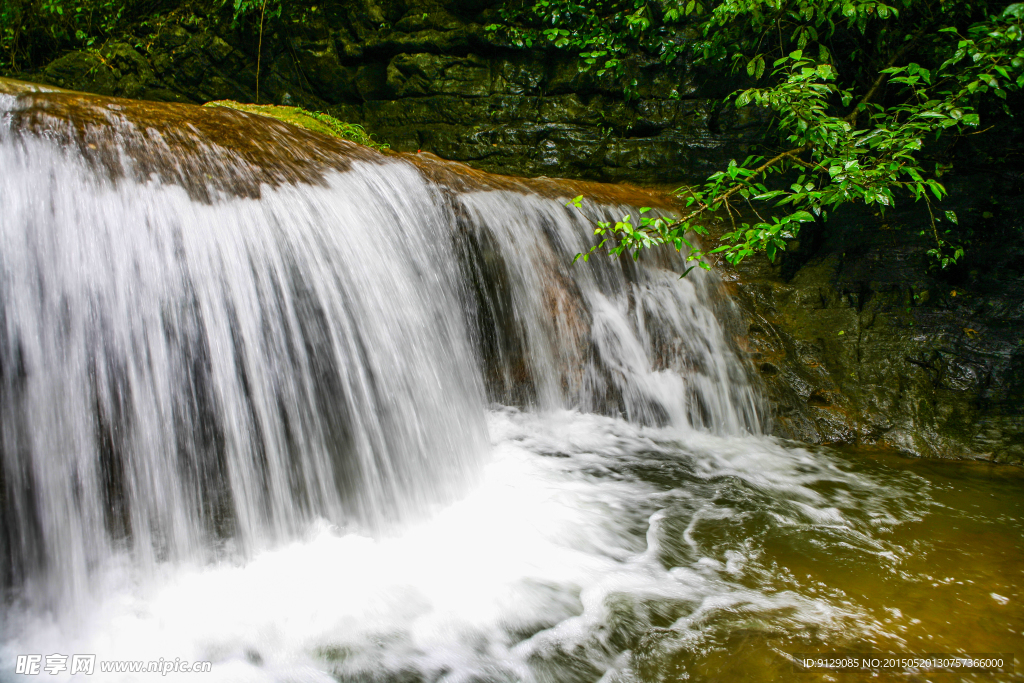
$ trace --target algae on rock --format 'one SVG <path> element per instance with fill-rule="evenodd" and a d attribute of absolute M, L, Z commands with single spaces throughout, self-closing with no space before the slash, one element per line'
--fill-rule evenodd
<path fill-rule="evenodd" d="M 330 115 L 319 112 L 310 112 L 300 107 L 290 106 L 246 104 L 230 100 L 216 100 L 205 104 L 204 106 L 224 107 L 273 118 L 314 132 L 351 141 L 379 150 L 389 149 L 389 144 L 377 142 L 358 124 L 345 123 Z"/>

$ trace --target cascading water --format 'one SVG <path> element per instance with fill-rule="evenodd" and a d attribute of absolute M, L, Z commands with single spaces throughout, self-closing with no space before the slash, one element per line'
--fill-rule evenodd
<path fill-rule="evenodd" d="M 838 456 L 785 448 L 760 436 L 762 406 L 732 345 L 718 280 L 697 270 L 682 280 L 674 256 L 571 265 L 592 239 L 588 217 L 564 206 L 573 186 L 487 177 L 424 158 L 386 157 L 235 112 L 26 93 L 0 97 L 0 581 L 4 589 L 0 681 L 23 653 L 94 653 L 102 661 L 178 659 L 214 662 L 213 680 L 294 681 L 672 681 L 745 633 L 806 643 L 848 630 L 882 641 L 900 631 L 860 603 L 777 570 L 764 546 L 832 541 L 875 572 L 898 574 L 907 552 L 883 531 L 922 518 L 931 507 L 927 482 L 906 473 L 888 477 L 854 471 Z M 590 220 L 614 217 L 628 202 L 611 191 L 583 208 Z M 100 671 L 94 676 L 54 670 L 58 680 L 144 680 L 153 673 Z"/>
<path fill-rule="evenodd" d="M 328 187 L 289 186 L 266 192 L 260 199 L 226 198 L 209 203 L 193 202 L 180 187 L 98 181 L 80 161 L 44 140 L 5 140 L 0 147 L 2 222 L 3 418 L 5 565 L 9 579 L 49 577 L 47 591 L 76 589 L 117 545 L 128 545 L 146 561 L 194 557 L 220 538 L 255 547 L 293 536 L 314 518 L 371 523 L 445 497 L 435 495 L 463 477 L 485 448 L 483 393 L 461 314 L 443 204 L 411 167 L 393 164 L 330 177 Z"/>
<path fill-rule="evenodd" d="M 527 386 L 534 404 L 544 409 L 569 408 L 619 415 L 638 423 L 707 428 L 717 433 L 735 434 L 759 430 L 758 402 L 741 365 L 729 346 L 723 329 L 711 306 L 719 296 L 715 279 L 702 273 L 684 280 L 678 276 L 682 260 L 665 257 L 660 267 L 644 262 L 596 260 L 592 264 L 572 266 L 574 255 L 588 250 L 593 239 L 591 220 L 608 220 L 617 210 L 591 206 L 583 213 L 565 208 L 564 201 L 507 191 L 462 193 L 454 198 L 464 219 L 462 229 L 471 248 L 464 258 L 481 292 L 478 308 L 487 322 L 477 326 L 492 339 L 484 360 L 499 389 L 492 398 L 506 404 Z"/>

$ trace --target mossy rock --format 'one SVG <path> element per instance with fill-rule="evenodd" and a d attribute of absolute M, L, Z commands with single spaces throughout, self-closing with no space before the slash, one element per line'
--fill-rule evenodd
<path fill-rule="evenodd" d="M 204 104 L 209 107 L 219 106 L 277 119 L 304 129 L 333 137 L 349 140 L 379 150 L 388 148 L 387 144 L 376 142 L 360 125 L 343 122 L 327 114 L 308 111 L 300 107 L 288 106 L 247 104 L 229 100 L 218 100 Z"/>

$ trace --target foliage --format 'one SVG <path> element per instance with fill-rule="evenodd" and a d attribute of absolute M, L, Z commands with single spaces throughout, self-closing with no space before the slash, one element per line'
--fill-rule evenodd
<path fill-rule="evenodd" d="M 931 216 L 932 257 L 943 268 L 955 262 L 964 252 L 946 227 L 958 221 L 952 212 L 934 212 L 931 203 L 947 195 L 940 179 L 949 166 L 926 159 L 926 145 L 944 135 L 964 135 L 980 126 L 982 117 L 995 101 L 1009 117 L 1014 114 L 1003 101 L 1024 84 L 1024 3 L 1000 7 L 982 0 L 856 0 L 665 0 L 656 4 L 638 0 L 539 0 L 524 10 L 503 12 L 506 25 L 490 26 L 517 45 L 547 44 L 579 53 L 582 68 L 628 76 L 627 54 L 640 50 L 671 64 L 684 50 L 697 64 L 730 69 L 750 84 L 727 98 L 736 107 L 756 108 L 768 117 L 776 152 L 732 162 L 701 185 L 684 191 L 689 212 L 679 220 L 626 215 L 621 222 L 597 224 L 596 233 L 603 238 L 594 250 L 608 247 L 614 256 L 667 242 L 707 268 L 705 253 L 686 240 L 687 231 L 707 234 L 700 221 L 722 209 L 734 223 L 721 245 L 709 251 L 733 263 L 762 250 L 773 260 L 805 222 L 824 220 L 839 206 L 858 201 L 885 210 L 903 196 L 926 202 Z M 736 224 L 741 213 L 757 218 Z"/>
<path fill-rule="evenodd" d="M 378 143 L 360 125 L 343 122 L 328 114 L 321 112 L 313 112 L 297 107 L 270 105 L 245 104 L 229 100 L 220 100 L 207 103 L 203 106 L 219 106 L 275 118 L 308 130 L 335 137 L 352 141 L 381 151 L 390 148 L 386 143 Z"/>
<path fill-rule="evenodd" d="M 97 45 L 115 30 L 129 10 L 129 4 L 123 0 L 3 0 L 0 4 L 0 68 L 17 70 L 21 62 L 30 56 L 31 43 L 45 41 L 56 47 L 86 49 Z"/>
<path fill-rule="evenodd" d="M 537 0 L 534 5 L 527 7 L 502 7 L 499 11 L 504 23 L 487 25 L 484 29 L 502 34 L 510 44 L 520 47 L 530 47 L 547 43 L 579 54 L 584 69 L 594 68 L 599 77 L 609 73 L 619 76 L 625 75 L 629 56 L 640 48 L 657 53 L 665 63 L 669 63 L 684 50 L 685 40 L 677 33 L 652 28 L 650 16 L 651 10 L 646 0 Z M 668 8 L 662 16 L 666 27 L 678 19 L 674 9 Z"/>
<path fill-rule="evenodd" d="M 233 20 L 237 25 L 239 21 L 248 16 L 254 16 L 259 15 L 261 18 L 276 19 L 280 17 L 283 9 L 282 0 L 230 0 L 232 4 L 233 16 Z M 226 4 L 229 0 L 224 0 Z"/>
<path fill-rule="evenodd" d="M 228 22 L 236 29 L 262 33 L 264 23 L 280 18 L 285 7 L 282 0 L 176 0 L 172 2 L 157 0 L 0 0 L 0 70 L 14 73 L 48 61 L 55 55 L 72 50 L 97 50 L 110 39 L 132 43 L 139 49 L 158 33 L 163 23 L 174 22 L 194 25 Z"/>

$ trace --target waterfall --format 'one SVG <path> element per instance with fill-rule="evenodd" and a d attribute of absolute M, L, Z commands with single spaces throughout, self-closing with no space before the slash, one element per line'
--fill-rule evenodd
<path fill-rule="evenodd" d="M 591 221 L 613 219 L 633 209 L 625 198 L 594 185 L 582 212 L 564 205 L 580 185 L 490 178 L 422 157 L 384 156 L 342 141 L 329 141 L 254 115 L 181 106 L 132 103 L 60 94 L 0 95 L 0 584 L 45 604 L 64 605 L 88 589 L 92 576 L 115 558 L 129 557 L 137 567 L 252 553 L 298 537 L 315 521 L 380 534 L 458 499 L 472 486 L 488 456 L 487 406 L 508 405 L 539 412 L 565 410 L 622 416 L 633 423 L 726 435 L 759 432 L 760 404 L 719 312 L 725 308 L 717 277 L 697 270 L 680 279 L 683 263 L 673 254 L 572 263 L 593 241 Z"/>
<path fill-rule="evenodd" d="M 574 255 L 590 250 L 594 221 L 616 220 L 637 207 L 586 205 L 583 212 L 565 207 L 566 196 L 554 199 L 533 194 L 494 190 L 456 194 L 460 251 L 475 291 L 476 347 L 480 348 L 491 400 L 503 404 L 522 402 L 545 409 L 568 407 L 590 412 L 623 416 L 636 423 L 706 429 L 723 435 L 759 431 L 759 404 L 716 310 L 722 296 L 716 276 L 695 270 L 681 279 L 683 264 L 678 255 L 662 253 L 635 261 L 626 258 L 616 261 L 598 258 L 573 264 Z"/>

